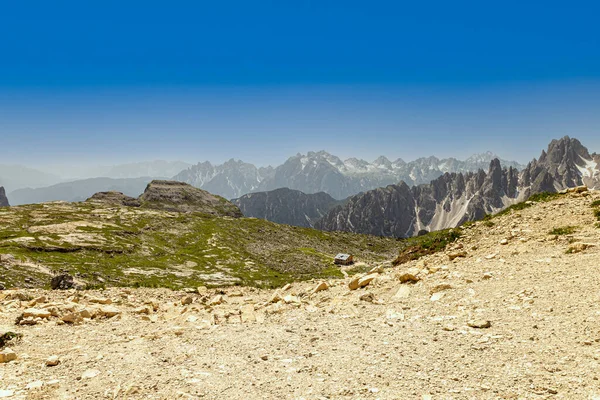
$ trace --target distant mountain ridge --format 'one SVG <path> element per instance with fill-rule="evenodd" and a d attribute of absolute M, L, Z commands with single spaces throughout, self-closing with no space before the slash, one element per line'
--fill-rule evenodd
<path fill-rule="evenodd" d="M 61 182 L 61 177 L 51 174 L 32 168 L 27 167 L 20 165 L 0 165 L 0 186 L 3 186 L 7 192 L 28 187 L 33 188 L 49 186 Z"/>
<path fill-rule="evenodd" d="M 414 236 L 421 230 L 435 230 L 457 226 L 466 221 L 479 219 L 486 215 L 503 209 L 512 204 L 526 200 L 532 193 L 553 192 L 584 184 L 593 189 L 600 189 L 600 156 L 591 153 L 577 140 L 567 136 L 559 140 L 553 140 L 539 158 L 532 161 L 520 172 L 511 166 L 503 169 L 498 159 L 491 160 L 488 172 L 447 173 L 429 183 L 411 187 L 404 182 L 352 196 L 345 205 L 336 207 L 316 223 L 316 227 L 325 230 L 337 230 L 386 236 L 403 237 Z"/>
<path fill-rule="evenodd" d="M 302 153 L 291 157 L 282 165 L 275 167 L 258 168 L 252 164 L 232 159 L 221 165 L 213 165 L 208 162 L 199 163 L 175 175 L 172 179 L 185 182 L 227 198 L 238 198 L 247 193 L 269 191 L 281 188 L 290 188 L 308 194 L 324 192 L 339 200 L 361 192 L 403 181 L 411 186 L 430 182 L 447 172 L 474 172 L 480 169 L 487 169 L 490 161 L 497 157 L 491 152 L 475 155 L 462 162 L 454 158 L 440 159 L 433 157 L 421 158 L 407 163 L 401 159 L 391 161 L 382 156 L 371 162 L 351 157 L 345 161 L 325 151 Z M 525 167 L 515 162 L 500 160 L 503 166 L 519 168 Z"/>
<path fill-rule="evenodd" d="M 143 192 L 147 185 L 154 178 L 150 177 L 142 178 L 119 179 L 105 178 L 93 178 L 61 183 L 48 187 L 32 189 L 28 188 L 15 190 L 8 194 L 8 198 L 13 205 L 29 204 L 60 200 L 72 202 L 77 201 L 83 201 L 91 196 L 95 193 L 105 191 L 117 191 L 133 197 L 137 197 Z"/>

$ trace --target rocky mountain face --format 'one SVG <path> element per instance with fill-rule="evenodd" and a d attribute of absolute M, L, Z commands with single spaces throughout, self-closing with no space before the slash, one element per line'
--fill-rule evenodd
<path fill-rule="evenodd" d="M 274 222 L 296 226 L 309 227 L 313 227 L 316 221 L 321 218 L 331 209 L 342 202 L 323 192 L 312 194 L 308 194 L 295 190 L 284 188 L 271 191 L 247 194 L 237 199 L 232 200 L 233 204 L 237 205 L 246 217 L 252 217 L 264 219 Z"/>
<path fill-rule="evenodd" d="M 435 230 L 457 226 L 466 221 L 479 219 L 488 214 L 496 212 L 512 204 L 525 200 L 532 194 L 543 192 L 553 192 L 586 183 L 590 188 L 600 188 L 600 168 L 597 155 L 590 155 L 586 148 L 576 139 L 566 137 L 551 142 L 547 151 L 527 165 L 521 173 L 514 167 L 503 168 L 500 161 L 496 159 L 491 161 L 487 172 L 446 173 L 430 183 L 411 187 L 403 182 L 352 196 L 345 205 L 334 208 L 324 217 L 316 223 L 315 227 L 326 230 L 337 230 L 386 236 L 401 237 L 414 236 L 422 230 Z"/>
<path fill-rule="evenodd" d="M 138 199 L 142 207 L 158 209 L 169 211 L 184 212 L 198 212 L 220 216 L 239 217 L 243 216 L 238 207 L 225 199 L 219 196 L 214 195 L 204 190 L 196 188 L 188 184 L 175 181 L 154 180 L 149 183 L 144 192 Z"/>
<path fill-rule="evenodd" d="M 4 187 L 0 186 L 0 207 L 7 207 L 10 205 L 7 197 L 6 196 L 6 195 Z"/>
<path fill-rule="evenodd" d="M 184 170 L 173 177 L 174 180 L 188 183 L 196 187 L 204 189 L 229 199 L 235 198 L 257 190 L 260 184 L 264 179 L 272 174 L 273 168 L 269 167 L 265 168 L 258 168 L 252 164 L 241 162 L 232 159 L 221 165 L 213 165 L 209 162 L 199 163 Z"/>
<path fill-rule="evenodd" d="M 403 181 L 410 186 L 429 182 L 447 172 L 474 172 L 481 168 L 487 168 L 490 161 L 497 157 L 491 153 L 475 155 L 464 161 L 452 158 L 440 159 L 433 157 L 421 158 L 407 163 L 399 158 L 393 162 L 382 156 L 371 162 L 355 158 L 351 158 L 343 161 L 339 158 L 324 151 L 291 156 L 285 163 L 277 167 L 258 168 L 253 165 L 239 161 L 231 160 L 221 165 L 214 166 L 208 162 L 200 163 L 187 169 L 176 175 L 173 179 L 189 183 L 195 186 L 223 196 L 227 198 L 236 198 L 251 192 L 270 191 L 280 188 L 288 188 L 301 191 L 308 194 L 324 192 L 337 199 L 343 199 L 361 192 Z M 501 160 L 502 166 L 522 167 L 514 162 Z"/>
<path fill-rule="evenodd" d="M 524 171 L 525 184 L 531 183 L 533 191 L 557 191 L 565 188 L 584 184 L 593 189 L 600 189 L 600 155 L 591 153 L 577 139 L 565 137 L 559 140 L 554 140 L 549 144 L 547 152 L 543 151 L 539 159 L 528 164 Z"/>

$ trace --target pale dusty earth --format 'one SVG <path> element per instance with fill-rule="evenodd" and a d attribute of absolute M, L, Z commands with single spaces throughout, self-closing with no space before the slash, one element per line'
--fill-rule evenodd
<path fill-rule="evenodd" d="M 386 263 L 367 286 L 351 291 L 348 286 L 353 277 L 320 285 L 323 290 L 311 293 L 321 282 L 292 283 L 286 290 L 273 291 L 248 288 L 200 289 L 200 294 L 151 289 L 109 289 L 102 291 L 79 291 L 9 290 L 0 292 L 0 330 L 22 333 L 22 340 L 7 344 L 17 359 L 0 365 L 0 397 L 11 399 L 460 399 L 600 399 L 600 232 L 589 203 L 600 198 L 600 192 L 586 196 L 570 195 L 495 219 L 493 228 L 480 223 L 465 229 L 462 237 L 451 249 L 395 268 Z M 574 234 L 550 236 L 550 229 L 577 225 Z M 32 325 L 15 325 L 15 319 L 24 313 L 42 315 L 22 320 Z M 400 281 L 407 269 L 419 280 L 415 283 Z M 466 251 L 466 256 L 449 261 L 449 254 Z M 51 355 L 59 357 L 57 366 L 45 365 Z M 565 253 L 573 245 L 579 253 Z"/>

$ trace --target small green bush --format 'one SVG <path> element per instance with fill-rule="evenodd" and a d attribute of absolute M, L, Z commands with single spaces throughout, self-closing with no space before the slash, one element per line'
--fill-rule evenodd
<path fill-rule="evenodd" d="M 568 235 L 574 233 L 577 228 L 576 226 L 564 226 L 566 227 L 561 227 L 555 228 L 548 233 L 551 235 Z"/>
<path fill-rule="evenodd" d="M 421 236 L 404 239 L 403 241 L 406 246 L 400 251 L 398 257 L 393 261 L 393 265 L 397 265 L 405 263 L 409 261 L 416 260 L 426 255 L 432 254 L 445 249 L 447 245 L 459 239 L 461 235 L 456 229 L 445 229 L 447 230 L 435 231 Z"/>
<path fill-rule="evenodd" d="M 600 207 L 600 200 L 597 200 L 591 203 L 591 207 Z"/>

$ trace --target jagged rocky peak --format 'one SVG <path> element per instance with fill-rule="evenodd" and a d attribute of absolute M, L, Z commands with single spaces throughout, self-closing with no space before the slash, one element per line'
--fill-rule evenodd
<path fill-rule="evenodd" d="M 591 155 L 586 147 L 583 146 L 579 140 L 565 136 L 563 138 L 551 141 L 547 150 L 542 152 L 538 160 L 534 160 L 527 166 L 529 178 L 532 182 L 542 183 L 545 189 L 549 189 L 549 184 L 552 180 L 552 189 L 557 190 L 584 184 L 591 188 L 600 188 L 600 168 L 598 164 L 599 160 L 596 154 Z"/>
<path fill-rule="evenodd" d="M 85 201 L 89 202 L 109 204 L 110 205 L 119 205 L 133 207 L 139 207 L 141 204 L 140 200 L 126 195 L 121 192 L 115 191 L 109 191 L 105 192 L 100 192 L 96 193 Z"/>
<path fill-rule="evenodd" d="M 0 207 L 6 207 L 10 206 L 8 199 L 6 195 L 4 187 L 0 186 Z"/>
<path fill-rule="evenodd" d="M 384 156 L 380 156 L 375 160 L 373 161 L 373 165 L 377 167 L 383 167 L 388 169 L 392 169 L 392 163 L 389 159 Z"/>
<path fill-rule="evenodd" d="M 186 212 L 198 212 L 220 216 L 241 217 L 242 214 L 238 207 L 225 199 L 219 196 L 214 195 L 204 190 L 196 188 L 186 183 L 176 181 L 154 180 L 148 184 L 147 188 L 139 198 L 143 207 L 161 209 L 169 211 Z"/>

